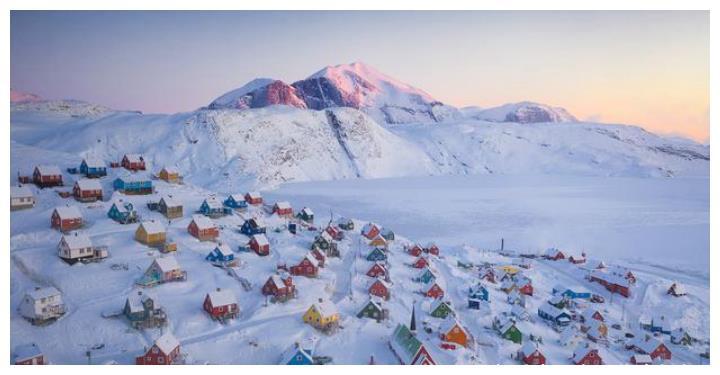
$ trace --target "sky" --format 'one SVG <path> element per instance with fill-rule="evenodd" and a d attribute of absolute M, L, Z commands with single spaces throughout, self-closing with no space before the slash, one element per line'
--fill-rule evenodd
<path fill-rule="evenodd" d="M 224 93 L 262 76 L 292 83 L 330 65 L 362 61 L 391 76 L 426 91 L 435 98 L 449 105 L 487 107 L 526 100 L 564 107 L 581 120 L 636 125 L 658 133 L 687 136 L 702 142 L 709 142 L 709 11 L 546 11 L 318 12 L 300 11 L 168 12 L 134 11 L 113 12 L 65 11 L 61 12 L 15 11 L 11 12 L 11 87 L 50 99 L 73 98 L 121 109 L 141 110 L 150 113 L 172 113 L 198 109 Z"/>

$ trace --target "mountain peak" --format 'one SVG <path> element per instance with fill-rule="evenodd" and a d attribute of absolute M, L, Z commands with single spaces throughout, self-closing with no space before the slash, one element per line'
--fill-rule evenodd
<path fill-rule="evenodd" d="M 42 98 L 38 95 L 21 91 L 10 88 L 10 100 L 11 104 L 28 103 L 32 103 L 42 101 Z"/>
<path fill-rule="evenodd" d="M 532 123 L 549 123 L 572 122 L 577 122 L 578 120 L 564 108 L 560 107 L 555 107 L 544 104 L 528 101 L 513 103 L 508 103 L 500 106 L 474 112 L 470 117 L 482 120 L 497 122 Z"/>

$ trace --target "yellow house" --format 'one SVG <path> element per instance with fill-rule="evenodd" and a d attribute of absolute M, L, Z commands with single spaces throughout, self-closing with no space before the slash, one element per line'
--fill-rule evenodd
<path fill-rule="evenodd" d="M 369 245 L 372 246 L 376 247 L 387 248 L 387 241 L 383 236 L 379 235 L 374 238 L 374 239 L 370 241 Z"/>
<path fill-rule="evenodd" d="M 161 179 L 169 183 L 178 183 L 181 181 L 181 177 L 178 169 L 174 167 L 163 167 L 160 172 L 159 175 L 160 179 Z"/>
<path fill-rule="evenodd" d="M 519 269 L 518 268 L 511 265 L 502 265 L 504 266 L 499 266 L 498 268 L 507 273 L 511 275 L 514 275 L 518 273 L 519 271 Z"/>
<path fill-rule="evenodd" d="M 150 246 L 155 245 L 160 245 L 166 242 L 166 233 L 165 229 L 161 223 L 154 221 L 147 221 L 140 224 L 137 229 L 135 233 L 135 239 L 140 242 Z"/>
<path fill-rule="evenodd" d="M 335 305 L 330 301 L 324 301 L 319 298 L 319 302 L 314 304 L 307 310 L 303 316 L 303 321 L 319 330 L 330 330 L 339 324 L 339 313 Z"/>

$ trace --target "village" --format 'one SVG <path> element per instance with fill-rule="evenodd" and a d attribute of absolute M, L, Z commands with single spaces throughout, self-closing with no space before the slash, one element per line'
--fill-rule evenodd
<path fill-rule="evenodd" d="M 32 171 L 18 171 L 18 184 L 11 187 L 12 233 L 12 363 L 19 364 L 77 363 L 154 365 L 219 363 L 308 364 L 533 364 L 709 364 L 709 339 L 661 310 L 649 315 L 635 306 L 650 300 L 680 309 L 695 297 L 682 281 L 671 278 L 646 279 L 643 271 L 592 256 L 592 249 L 551 249 L 514 250 L 500 237 L 497 249 L 482 249 L 469 245 L 452 249 L 436 243 L 418 243 L 393 231 L 393 223 L 338 216 L 282 200 L 270 200 L 264 191 L 214 193 L 186 183 L 177 166 L 155 166 L 141 154 L 124 154 L 115 162 L 86 157 L 73 166 L 35 165 Z M 68 331 L 83 345 L 62 346 L 58 332 Z M 341 347 L 354 349 L 344 354 Z"/>

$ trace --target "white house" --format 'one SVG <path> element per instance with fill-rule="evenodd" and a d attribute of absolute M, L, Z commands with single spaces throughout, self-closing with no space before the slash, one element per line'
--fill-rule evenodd
<path fill-rule="evenodd" d="M 35 324 L 41 323 L 48 320 L 55 319 L 61 316 L 65 313 L 65 306 L 62 299 L 62 294 L 56 288 L 52 287 L 38 288 L 25 294 L 18 309 L 21 315 Z"/>
<path fill-rule="evenodd" d="M 74 233 L 62 236 L 57 248 L 58 248 L 58 256 L 62 259 L 69 262 L 74 262 L 80 259 L 85 258 L 92 257 L 94 253 L 92 242 L 87 235 L 75 232 Z"/>
<path fill-rule="evenodd" d="M 31 190 L 25 186 L 22 185 L 18 186 L 11 186 L 11 196 L 10 203 L 11 211 L 34 207 L 35 202 L 35 198 Z"/>

